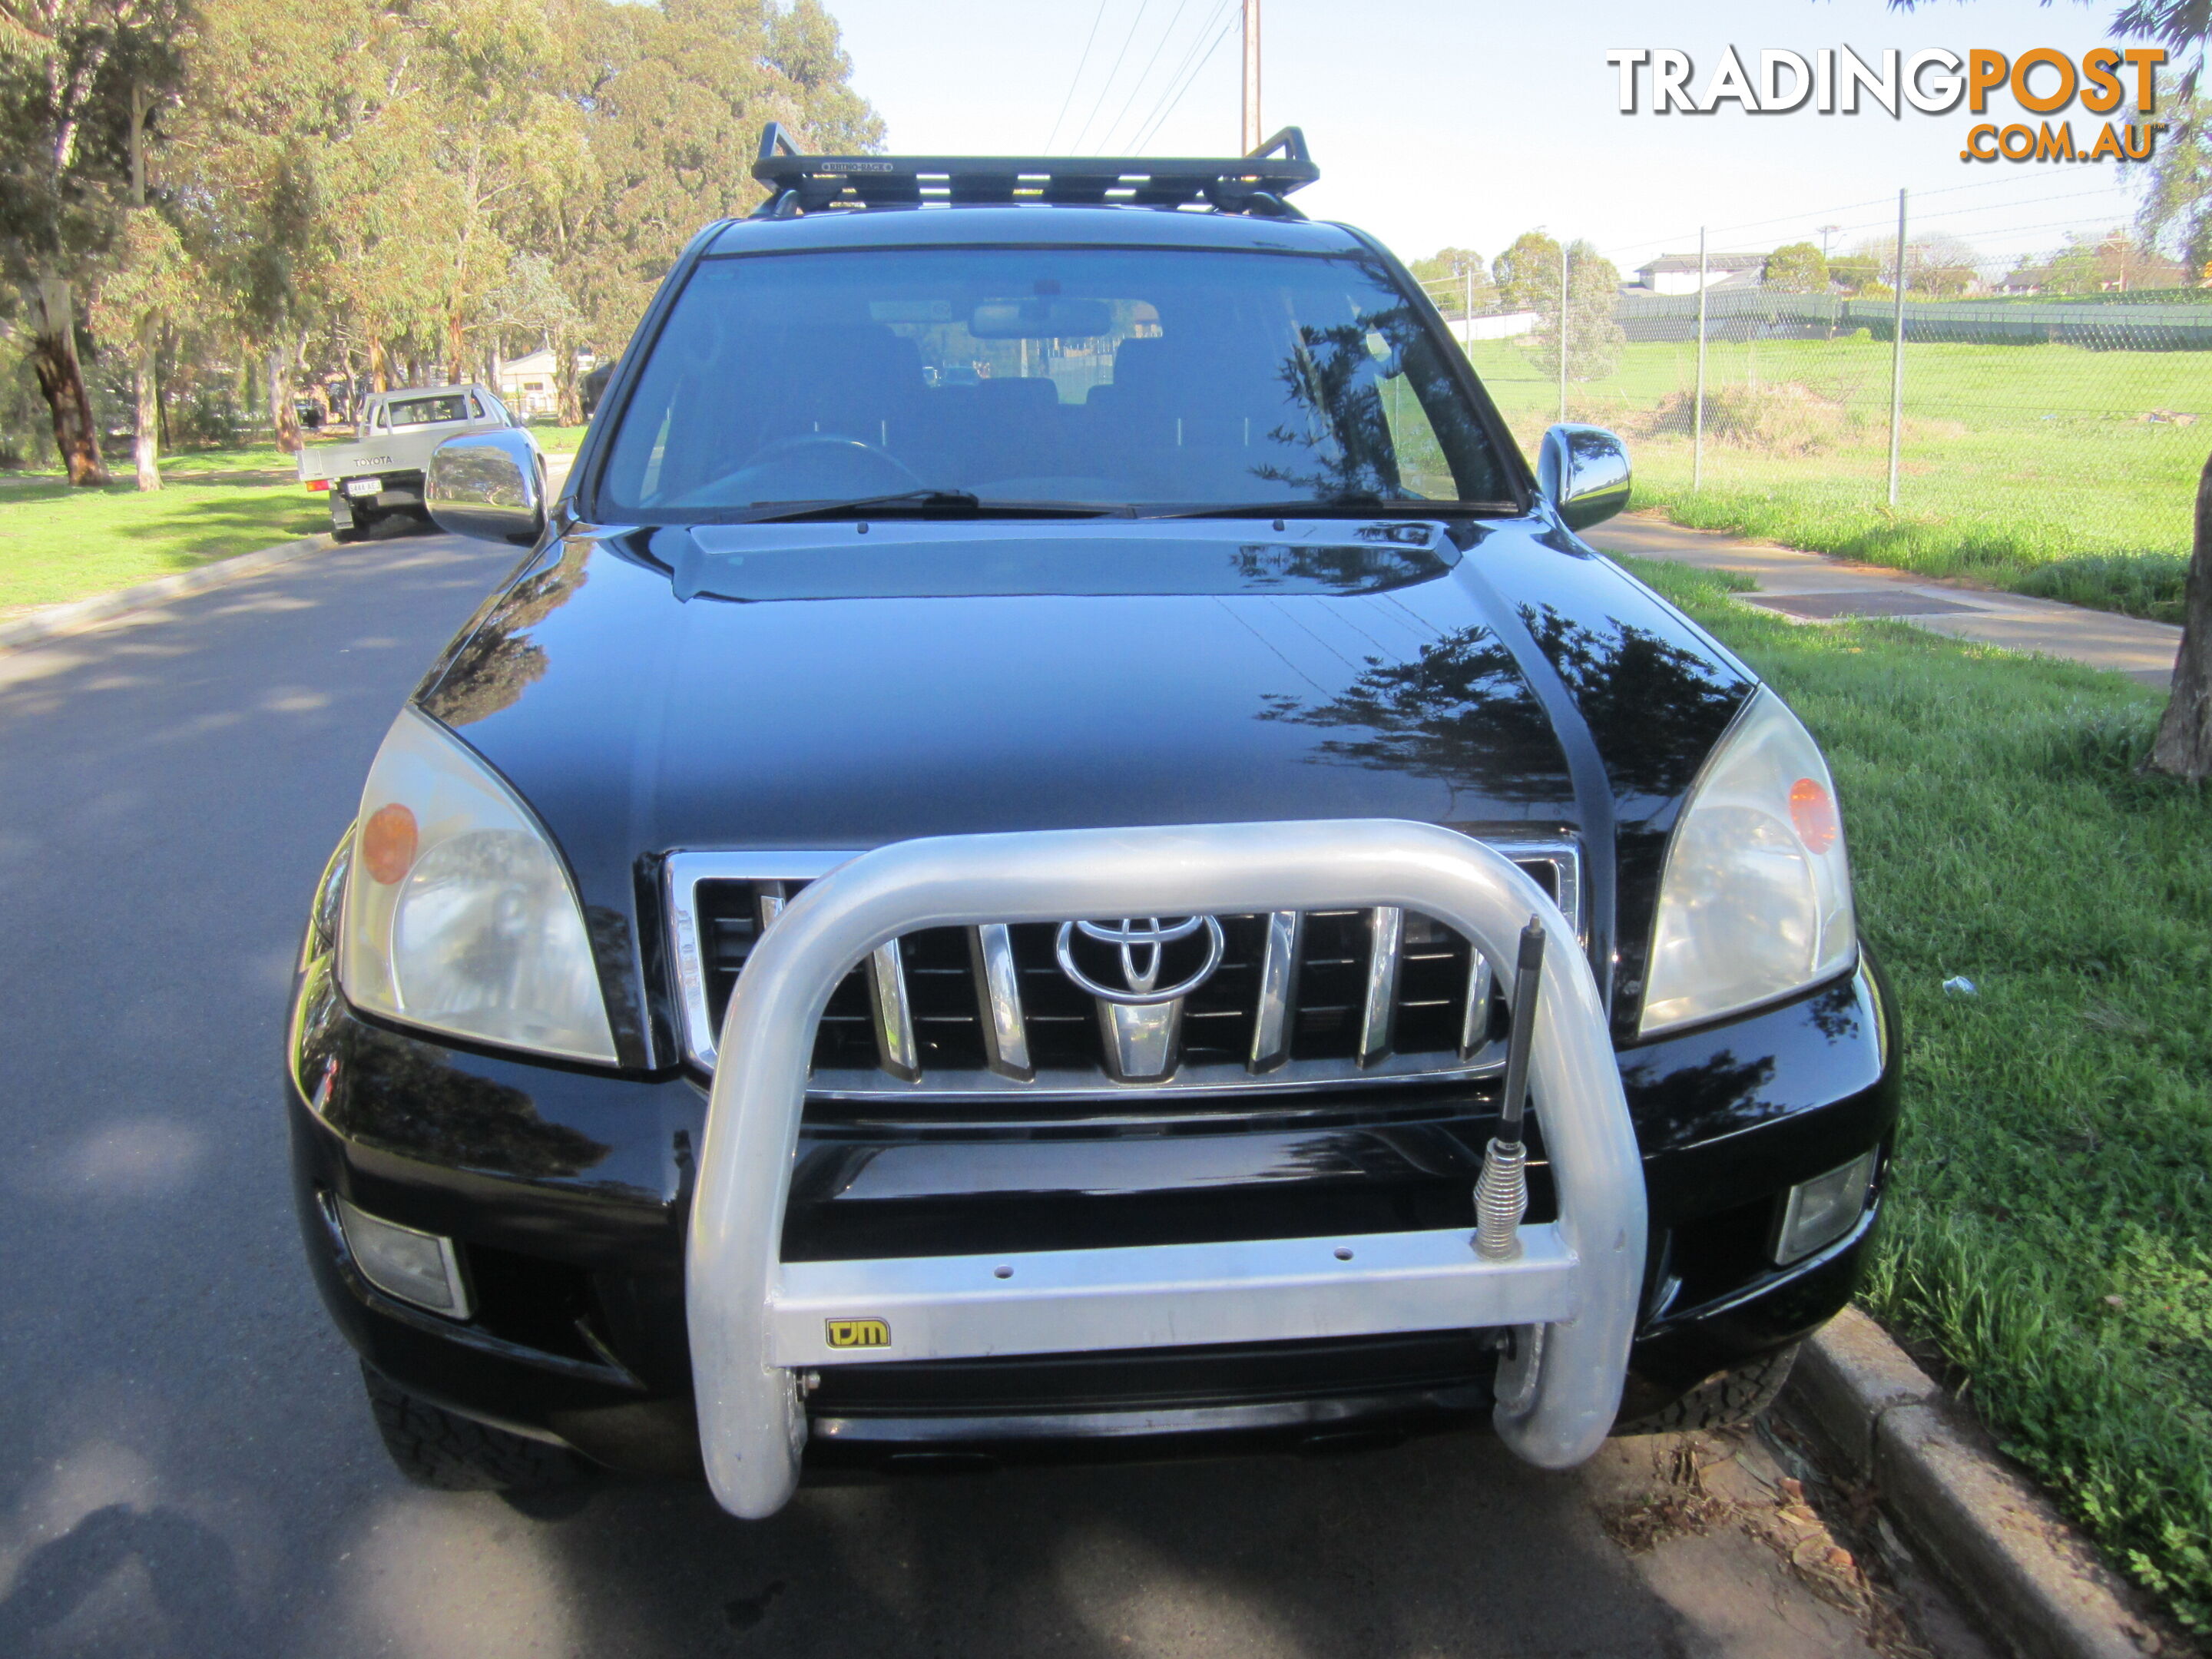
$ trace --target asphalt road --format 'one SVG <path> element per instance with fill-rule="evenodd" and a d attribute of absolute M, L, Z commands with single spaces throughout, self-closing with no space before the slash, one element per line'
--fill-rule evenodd
<path fill-rule="evenodd" d="M 1833 1567 L 1832 1547 L 1791 1520 L 1761 1444 L 1692 1446 L 1708 1468 L 1698 1491 L 1674 1441 L 1620 1442 L 1575 1475 L 1536 1474 L 1482 1438 L 1430 1442 L 1359 1457 L 1049 1472 L 808 1491 L 772 1523 L 738 1523 L 690 1487 L 610 1483 L 554 1505 L 411 1489 L 389 1467 L 371 1425 L 351 1357 L 325 1322 L 302 1263 L 286 1182 L 278 1062 L 289 976 L 309 893 L 385 727 L 431 655 L 513 560 L 509 551 L 416 534 L 311 556 L 94 633 L 0 657 L 0 1655 L 147 1656 L 867 1655 L 1267 1656 L 1860 1654 L 1880 1622 L 1844 1583 L 1783 1568 L 1782 1550 Z"/>

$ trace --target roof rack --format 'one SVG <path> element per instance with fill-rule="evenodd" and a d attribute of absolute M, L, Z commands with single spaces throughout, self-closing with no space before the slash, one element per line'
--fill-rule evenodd
<path fill-rule="evenodd" d="M 751 173 L 772 191 L 752 217 L 782 218 L 836 208 L 915 207 L 927 204 L 1042 204 L 1177 208 L 1202 200 L 1220 212 L 1294 219 L 1306 216 L 1284 198 L 1320 176 L 1299 127 L 1285 127 L 1246 156 L 1218 159 L 990 156 L 807 155 L 781 123 L 769 123 Z"/>

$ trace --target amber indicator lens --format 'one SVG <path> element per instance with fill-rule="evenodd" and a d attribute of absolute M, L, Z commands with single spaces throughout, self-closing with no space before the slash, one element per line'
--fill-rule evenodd
<path fill-rule="evenodd" d="M 386 885 L 396 884 L 404 878 L 414 861 L 419 842 L 416 817 L 409 807 L 394 802 L 380 808 L 366 821 L 361 840 L 362 863 L 374 881 Z"/>
<path fill-rule="evenodd" d="M 1839 835 L 1839 822 L 1834 801 L 1828 790 L 1814 779 L 1802 776 L 1792 784 L 1788 799 L 1793 827 L 1808 848 L 1816 854 L 1826 852 L 1836 843 Z"/>

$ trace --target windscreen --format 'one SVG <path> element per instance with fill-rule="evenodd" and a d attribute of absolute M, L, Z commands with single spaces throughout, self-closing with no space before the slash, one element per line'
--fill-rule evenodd
<path fill-rule="evenodd" d="M 908 490 L 965 491 L 990 502 L 1059 502 L 1113 507 L 1510 500 L 1508 474 L 1438 346 L 1379 264 L 1365 258 L 1218 250 L 884 249 L 704 259 L 696 269 L 659 336 L 614 439 L 596 507 L 600 517 L 703 521 L 784 503 L 852 500 Z"/>

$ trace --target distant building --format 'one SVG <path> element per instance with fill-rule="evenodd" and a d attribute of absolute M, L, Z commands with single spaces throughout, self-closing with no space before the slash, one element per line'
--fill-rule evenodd
<path fill-rule="evenodd" d="M 512 409 L 526 416 L 557 416 L 559 399 L 555 354 L 550 347 L 502 362 L 499 374 L 498 392 Z M 592 353 L 579 352 L 575 362 L 579 374 L 588 372 L 597 362 Z"/>
<path fill-rule="evenodd" d="M 2042 293 L 2051 279 L 2048 264 L 2023 264 L 2007 273 L 1996 283 L 1996 291 L 2002 295 L 2016 296 L 2030 296 Z"/>
<path fill-rule="evenodd" d="M 1638 268 L 1634 289 L 1661 295 L 1693 294 L 1699 289 L 1699 258 L 1692 254 L 1667 254 Z M 1710 254 L 1705 261 L 1705 286 L 1708 290 L 1754 289 L 1762 285 L 1766 254 Z"/>

